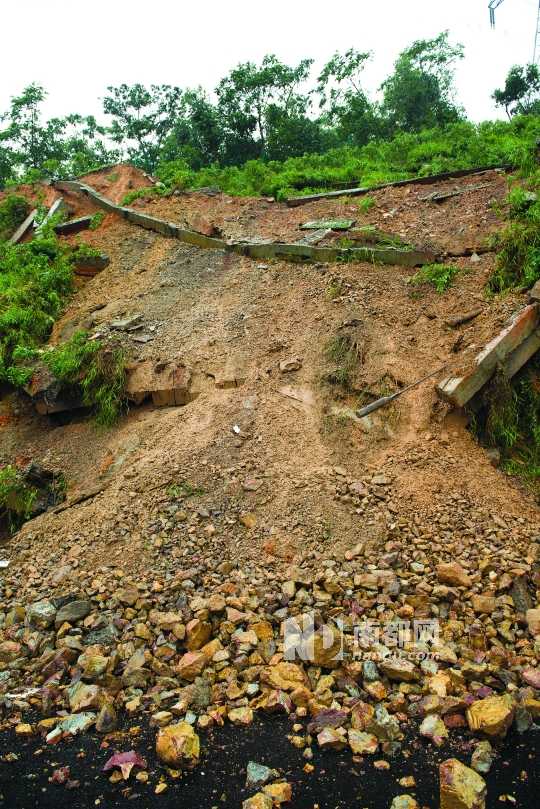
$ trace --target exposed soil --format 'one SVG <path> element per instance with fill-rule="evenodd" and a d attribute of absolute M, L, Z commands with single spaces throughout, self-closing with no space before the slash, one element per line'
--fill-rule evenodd
<path fill-rule="evenodd" d="M 515 577 L 534 574 L 540 514 L 532 493 L 493 465 L 466 428 L 465 419 L 437 400 L 432 379 L 377 414 L 368 427 L 335 416 L 336 409 L 356 406 L 367 390 L 374 396 L 402 387 L 446 363 L 450 372 L 466 368 L 481 349 L 527 301 L 523 294 L 488 301 L 483 290 L 496 260 L 491 253 L 455 259 L 461 270 L 447 293 L 409 284 L 410 269 L 362 263 L 315 265 L 255 261 L 219 251 L 203 251 L 154 234 L 107 214 L 100 228 L 68 239 L 83 240 L 110 256 L 110 265 L 93 280 L 83 280 L 51 337 L 55 344 L 83 327 L 93 334 L 109 335 L 111 321 L 140 314 L 136 330 L 119 334 L 133 360 L 178 360 L 191 370 L 191 403 L 177 408 L 134 407 L 111 432 L 99 430 L 80 411 L 67 418 L 37 416 L 30 402 L 12 393 L 0 401 L 0 457 L 6 462 L 31 459 L 64 472 L 68 483 L 68 508 L 49 512 L 26 524 L 3 550 L 11 565 L 3 574 L 1 613 L 55 595 L 91 598 L 94 612 L 71 631 L 78 638 L 111 614 L 120 620 L 122 661 L 142 647 L 152 657 L 169 636 L 157 636 L 157 647 L 132 634 L 136 621 L 147 622 L 149 609 L 183 610 L 185 621 L 204 613 L 206 600 L 219 593 L 231 608 L 247 612 L 246 625 L 268 619 L 275 627 L 277 657 L 250 658 L 252 667 L 280 660 L 279 621 L 284 606 L 296 613 L 312 607 L 330 616 L 356 598 L 366 613 L 389 619 L 400 607 L 411 617 L 439 616 L 449 622 L 444 641 L 456 645 L 459 660 L 490 661 L 489 673 L 470 684 L 505 690 L 493 662 L 502 654 L 518 689 L 521 668 L 537 666 L 539 650 L 510 594 Z M 419 199 L 432 191 L 476 185 L 478 177 L 374 192 L 375 206 L 363 216 L 354 200 L 324 201 L 291 210 L 281 203 L 196 193 L 136 202 L 154 215 L 188 226 L 202 217 L 228 238 L 260 237 L 291 241 L 303 238 L 302 221 L 347 216 L 437 251 L 480 250 L 500 223 L 492 202 L 505 199 L 506 178 L 492 171 L 480 179 L 489 186 L 436 204 Z M 300 775 L 301 755 L 272 724 L 216 732 L 214 766 L 207 778 L 205 765 L 158 797 L 164 808 L 178 798 L 186 806 L 240 806 L 240 767 L 263 752 L 283 769 L 296 768 L 293 806 L 348 807 L 359 790 L 363 807 L 389 807 L 398 775 L 407 769 L 403 760 L 384 773 L 362 763 L 350 779 L 351 755 L 316 754 L 315 774 Z M 528 752 L 506 743 L 504 757 L 511 757 L 512 789 L 501 763 L 488 777 L 491 808 L 505 790 L 527 808 L 526 788 L 538 783 L 539 771 L 527 763 Z M 149 180 L 123 165 L 82 179 L 115 201 Z M 327 381 L 335 367 L 326 350 L 330 341 L 346 334 L 358 348 L 358 360 L 348 390 Z M 449 751 L 425 752 L 423 741 L 414 754 L 419 802 L 435 808 L 438 785 L 432 762 Z M 39 762 L 72 758 L 77 779 L 75 748 L 93 756 L 93 736 L 55 750 L 33 740 L 16 749 L 22 757 L 11 766 L 22 777 L 37 744 L 46 750 Z M 3 782 L 4 806 L 52 806 L 60 786 L 40 794 L 45 775 L 28 777 L 28 798 L 21 804 L 21 781 Z M 105 789 L 92 773 L 90 785 L 68 795 L 74 806 L 91 806 L 99 795 L 106 806 L 120 806 L 119 785 Z M 469 587 L 440 586 L 435 566 L 456 560 L 472 576 Z M 400 581 L 401 595 L 364 582 L 362 576 L 383 569 Z M 463 639 L 471 624 L 479 622 L 487 634 L 486 646 L 471 652 Z M 470 605 L 473 594 L 497 598 L 498 613 L 479 617 Z M 141 603 L 130 612 L 114 594 L 121 585 L 138 587 Z M 6 688 L 31 684 L 36 676 L 24 662 L 6 680 Z M 155 664 L 151 675 L 173 689 L 175 667 L 168 659 Z M 480 305 L 482 314 L 457 330 L 444 321 Z M 67 201 L 75 217 L 93 210 L 90 201 L 73 193 Z M 5 627 L 5 639 L 34 643 L 31 628 Z M 48 629 L 30 656 L 63 645 Z M 282 373 L 279 362 L 299 358 L 300 369 Z M 5 731 L 3 750 L 15 749 L 12 731 Z M 148 788 L 134 804 L 154 806 Z M 115 691 L 118 708 L 134 694 Z M 77 667 L 65 667 L 60 692 Z M 220 376 L 232 381 L 232 387 L 217 387 Z M 296 595 L 283 587 L 289 580 L 296 582 Z M 390 696 L 399 687 L 385 681 Z M 329 575 L 343 584 L 326 585 Z"/>

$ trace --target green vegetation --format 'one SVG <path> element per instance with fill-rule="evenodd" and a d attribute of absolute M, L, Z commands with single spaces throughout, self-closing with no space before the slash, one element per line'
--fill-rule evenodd
<path fill-rule="evenodd" d="M 104 212 L 99 211 L 93 214 L 89 227 L 90 230 L 94 231 L 100 228 L 104 220 L 105 216 Z"/>
<path fill-rule="evenodd" d="M 26 384 L 32 372 L 20 363 L 48 337 L 54 322 L 61 312 L 65 301 L 72 288 L 72 269 L 69 259 L 69 249 L 60 246 L 54 236 L 45 235 L 27 244 L 13 246 L 0 242 L 0 380 L 17 385 Z"/>
<path fill-rule="evenodd" d="M 125 387 L 126 379 L 126 355 L 120 347 L 106 347 L 99 341 L 89 341 L 86 333 L 80 330 L 68 341 L 43 354 L 42 359 L 58 381 L 67 389 L 75 390 L 81 394 L 83 404 L 92 409 L 96 423 L 103 426 L 112 426 L 126 409 Z"/>
<path fill-rule="evenodd" d="M 452 284 L 460 268 L 454 265 L 436 264 L 430 264 L 423 267 L 413 276 L 409 279 L 409 283 L 416 285 L 425 284 L 430 284 L 435 287 L 436 291 L 440 294 L 444 293 Z"/>
<path fill-rule="evenodd" d="M 488 282 L 487 288 L 490 293 L 500 293 L 516 287 L 531 287 L 540 277 L 540 203 L 535 189 L 540 190 L 540 172 L 536 167 L 531 170 L 525 187 L 517 186 L 512 189 L 508 197 L 510 221 L 504 229 L 493 237 L 492 245 L 498 252 L 497 265 Z"/>
<path fill-rule="evenodd" d="M 361 214 L 366 214 L 374 207 L 375 203 L 375 199 L 370 196 L 363 196 L 357 204 L 358 209 Z"/>
<path fill-rule="evenodd" d="M 350 390 L 354 374 L 361 359 L 361 353 L 358 346 L 354 340 L 350 335 L 337 335 L 329 340 L 325 347 L 325 355 L 328 360 L 333 363 L 333 367 L 329 372 L 325 374 L 324 379 L 328 383 L 342 387 L 346 391 Z"/>
<path fill-rule="evenodd" d="M 8 194 L 4 200 L 0 204 L 0 242 L 9 239 L 30 213 L 30 206 L 27 200 L 23 196 L 12 194 Z"/>
<path fill-rule="evenodd" d="M 170 485 L 166 490 L 169 497 L 175 499 L 182 499 L 194 496 L 202 496 L 205 492 L 204 488 L 192 485 L 191 483 L 183 479 Z"/>
<path fill-rule="evenodd" d="M 536 356 L 511 381 L 506 377 L 503 366 L 499 368 L 494 378 L 482 396 L 482 408 L 474 418 L 472 424 L 473 431 L 481 442 L 490 447 L 498 448 L 501 453 L 501 466 L 508 474 L 518 476 L 531 485 L 537 496 L 540 497 L 540 359 Z"/>
<path fill-rule="evenodd" d="M 31 517 L 33 505 L 39 493 L 37 489 L 25 482 L 19 470 L 15 466 L 8 465 L 0 469 L 0 524 L 5 524 L 10 533 L 14 533 L 25 522 Z"/>

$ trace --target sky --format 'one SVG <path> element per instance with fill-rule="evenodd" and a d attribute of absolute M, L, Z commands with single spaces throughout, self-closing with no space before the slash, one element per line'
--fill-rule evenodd
<path fill-rule="evenodd" d="M 44 112 L 48 117 L 76 112 L 100 116 L 101 100 L 108 86 L 122 83 L 169 84 L 184 87 L 202 86 L 211 91 L 225 74 L 240 61 L 260 61 L 266 53 L 274 53 L 283 61 L 293 65 L 306 56 L 315 59 L 314 72 L 336 52 L 353 47 L 375 53 L 365 73 L 364 87 L 373 94 L 390 71 L 399 52 L 416 39 L 431 38 L 446 29 L 465 46 L 465 57 L 457 71 L 457 94 L 469 117 L 475 121 L 504 116 L 489 99 L 494 88 L 502 86 L 509 67 L 532 60 L 539 0 L 505 0 L 497 10 L 495 31 L 489 27 L 488 0 L 342 0 L 336 5 L 325 0 L 203 0 L 93 0 L 88 4 L 65 0 L 27 0 L 20 5 L 4 0 L 1 14 L 3 33 L 0 54 L 0 113 L 8 107 L 9 99 L 35 80 L 44 86 L 49 93 Z"/>

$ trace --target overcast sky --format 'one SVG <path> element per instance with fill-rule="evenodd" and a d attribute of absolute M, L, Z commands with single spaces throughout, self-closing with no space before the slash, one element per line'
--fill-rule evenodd
<path fill-rule="evenodd" d="M 490 96 L 494 88 L 501 85 L 510 66 L 532 59 L 538 0 L 505 0 L 498 10 L 495 32 L 489 27 L 488 0 L 344 0 L 338 3 L 318 0 L 189 0 L 95 0 L 85 3 L 63 0 L 26 0 L 22 3 L 2 1 L 2 43 L 0 51 L 0 111 L 5 110 L 11 97 L 32 81 L 38 81 L 48 90 L 47 115 L 62 115 L 72 112 L 100 114 L 102 96 L 107 85 L 138 82 L 214 88 L 221 77 L 240 61 L 259 61 L 267 53 L 273 52 L 282 60 L 292 64 L 307 56 L 314 58 L 318 68 L 336 51 L 353 47 L 374 52 L 373 62 L 365 73 L 365 87 L 373 92 L 390 71 L 398 52 L 416 39 L 432 37 L 449 28 L 453 39 L 465 44 L 466 55 L 457 72 L 458 97 L 474 121 L 502 115 L 495 111 Z"/>

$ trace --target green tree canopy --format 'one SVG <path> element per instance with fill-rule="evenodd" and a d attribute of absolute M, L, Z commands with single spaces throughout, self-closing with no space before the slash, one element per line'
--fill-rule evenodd
<path fill-rule="evenodd" d="M 492 97 L 498 106 L 504 107 L 509 118 L 516 114 L 523 114 L 538 113 L 540 109 L 540 71 L 537 65 L 529 64 L 525 66 L 513 66 L 507 75 L 504 88 L 495 90 Z"/>

